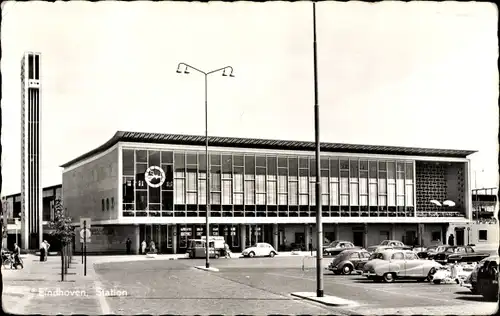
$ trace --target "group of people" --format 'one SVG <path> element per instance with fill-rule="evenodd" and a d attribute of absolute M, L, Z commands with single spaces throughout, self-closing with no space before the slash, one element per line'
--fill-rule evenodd
<path fill-rule="evenodd" d="M 140 254 L 152 253 L 156 253 L 157 252 L 156 247 L 154 241 L 150 241 L 149 244 L 149 248 L 145 240 L 143 240 L 140 246 Z M 130 238 L 127 238 L 126 243 L 126 250 L 127 254 L 131 254 L 132 242 Z"/>
<path fill-rule="evenodd" d="M 149 248 L 147 244 L 147 243 L 144 239 L 141 244 L 140 250 L 140 254 L 152 253 L 156 253 L 157 251 L 154 240 L 149 242 Z M 226 242 L 224 245 L 223 253 L 226 258 L 230 258 L 231 256 L 231 251 L 229 246 Z M 127 238 L 126 243 L 126 248 L 127 254 L 131 254 L 131 250 L 132 242 L 130 238 Z"/>

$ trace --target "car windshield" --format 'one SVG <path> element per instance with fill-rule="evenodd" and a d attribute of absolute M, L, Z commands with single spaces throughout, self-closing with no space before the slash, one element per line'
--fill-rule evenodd
<path fill-rule="evenodd" d="M 442 246 L 438 246 L 440 247 L 436 247 L 435 250 L 437 252 L 442 252 L 446 250 L 446 247 Z"/>
<path fill-rule="evenodd" d="M 389 240 L 386 240 L 382 241 L 380 245 L 388 245 L 390 241 Z"/>
<path fill-rule="evenodd" d="M 449 247 L 451 248 L 446 248 L 445 252 L 450 253 L 454 253 L 456 249 L 457 248 L 455 248 Z"/>
<path fill-rule="evenodd" d="M 373 253 L 369 258 L 369 260 L 378 259 L 383 259 L 383 254 L 381 253 Z"/>
<path fill-rule="evenodd" d="M 330 242 L 329 247 L 333 248 L 337 247 L 337 245 L 341 242 L 337 241 L 335 241 L 331 243 Z"/>

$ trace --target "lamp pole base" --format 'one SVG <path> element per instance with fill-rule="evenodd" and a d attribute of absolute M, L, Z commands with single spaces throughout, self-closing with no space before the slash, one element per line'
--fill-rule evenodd
<path fill-rule="evenodd" d="M 320 289 L 318 289 L 317 292 L 317 297 L 324 297 L 324 290 Z"/>

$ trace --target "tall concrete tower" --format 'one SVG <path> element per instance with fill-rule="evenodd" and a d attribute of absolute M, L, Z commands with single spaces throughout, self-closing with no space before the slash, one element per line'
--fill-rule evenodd
<path fill-rule="evenodd" d="M 21 155 L 22 159 L 21 174 L 21 216 L 22 220 L 21 224 L 22 248 L 27 249 L 38 249 L 39 245 L 43 239 L 42 213 L 43 209 L 43 201 L 41 177 L 41 112 L 40 108 L 41 92 L 41 78 L 40 74 L 41 64 L 41 53 L 25 52 L 21 62 L 21 118 L 22 134 Z"/>

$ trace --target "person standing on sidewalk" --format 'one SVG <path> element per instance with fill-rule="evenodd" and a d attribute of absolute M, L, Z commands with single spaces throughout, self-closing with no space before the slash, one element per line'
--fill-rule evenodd
<path fill-rule="evenodd" d="M 43 241 L 40 246 L 40 260 L 41 262 L 45 261 L 46 251 L 46 246 L 45 241 Z"/>
<path fill-rule="evenodd" d="M 48 253 L 49 255 L 50 244 L 45 240 L 44 239 L 45 247 L 46 247 L 45 252 L 46 252 L 45 255 L 44 261 L 47 261 Z"/>
<path fill-rule="evenodd" d="M 145 254 L 146 253 L 146 249 L 147 245 L 145 240 L 143 240 L 143 242 L 141 244 L 141 254 Z"/>
<path fill-rule="evenodd" d="M 128 255 L 129 255 L 131 251 L 131 247 L 132 241 L 131 242 L 130 238 L 127 238 L 126 244 L 127 254 Z"/>

